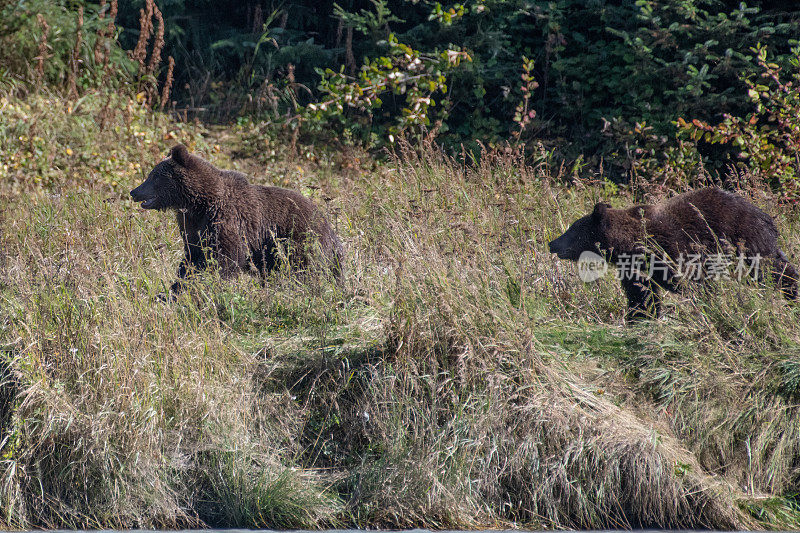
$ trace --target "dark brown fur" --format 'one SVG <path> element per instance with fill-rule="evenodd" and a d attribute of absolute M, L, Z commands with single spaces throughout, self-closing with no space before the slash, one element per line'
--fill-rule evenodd
<path fill-rule="evenodd" d="M 170 156 L 154 167 L 144 183 L 132 191 L 130 195 L 146 209 L 175 209 L 178 224 L 184 244 L 185 256 L 179 267 L 179 279 L 170 287 L 173 294 L 181 290 L 183 281 L 192 269 L 203 270 L 211 263 L 216 263 L 224 277 L 252 269 L 263 276 L 278 266 L 280 261 L 279 245 L 288 245 L 291 267 L 304 269 L 317 257 L 327 264 L 336 277 L 340 280 L 342 249 L 340 240 L 325 217 L 312 201 L 295 191 L 249 184 L 244 174 L 219 169 L 200 157 L 190 154 L 184 146 L 178 145 L 171 150 Z"/>
<path fill-rule="evenodd" d="M 708 188 L 682 194 L 655 205 L 639 205 L 626 209 L 612 209 L 608 204 L 598 203 L 591 214 L 578 220 L 560 237 L 550 243 L 550 251 L 563 259 L 577 260 L 584 251 L 606 254 L 614 265 L 622 254 L 643 254 L 654 250 L 655 257 L 674 266 L 679 257 L 704 252 L 730 251 L 750 257 L 758 255 L 769 260 L 769 267 L 777 285 L 787 298 L 797 298 L 797 272 L 777 243 L 778 231 L 771 217 L 742 197 L 716 188 Z M 650 278 L 642 273 L 621 281 L 629 304 L 628 317 L 633 318 L 659 314 L 659 288 L 675 291 L 678 287 L 675 269 L 670 267 Z"/>

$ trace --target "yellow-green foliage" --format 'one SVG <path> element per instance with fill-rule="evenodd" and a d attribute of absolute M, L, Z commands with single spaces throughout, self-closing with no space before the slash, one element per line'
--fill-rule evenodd
<path fill-rule="evenodd" d="M 201 137 L 204 128 L 171 121 L 165 115 L 152 112 L 144 103 L 133 97 L 122 96 L 111 92 L 91 92 L 76 101 L 66 100 L 60 94 L 44 92 L 25 99 L 0 94 L 0 178 L 4 192 L 35 191 L 45 189 L 61 191 L 77 187 L 108 191 L 122 191 L 137 179 L 146 175 L 153 163 L 179 138 L 193 148 Z"/>

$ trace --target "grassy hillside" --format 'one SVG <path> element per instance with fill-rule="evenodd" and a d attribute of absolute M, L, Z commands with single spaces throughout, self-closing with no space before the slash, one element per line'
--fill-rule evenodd
<path fill-rule="evenodd" d="M 461 528 L 483 527 L 600 528 L 649 527 L 800 528 L 800 308 L 781 299 L 774 289 L 724 282 L 680 296 L 667 296 L 663 320 L 625 327 L 623 294 L 611 276 L 593 285 L 580 282 L 573 267 L 549 255 L 545 244 L 602 197 L 617 206 L 665 197 L 672 192 L 641 184 L 625 188 L 572 179 L 545 163 L 526 164 L 512 152 L 490 152 L 479 162 L 449 158 L 430 145 L 403 146 L 380 164 L 359 152 L 305 147 L 289 152 L 280 136 L 263 135 L 248 125 L 213 129 L 173 121 L 129 99 L 93 93 L 75 104 L 41 94 L 0 98 L 0 344 L 4 365 L 0 524 L 4 527 L 239 527 L 314 528 L 332 526 Z M 173 282 L 182 249 L 172 215 L 140 210 L 126 194 L 178 140 L 225 168 L 243 169 L 258 183 L 295 187 L 325 208 L 347 247 L 344 288 L 323 282 L 303 284 L 283 272 L 263 287 L 249 276 L 226 282 L 211 274 L 198 279 L 175 303 L 161 303 L 156 296 Z M 782 247 L 800 263 L 800 221 L 743 176 L 741 191 L 778 218 Z"/>

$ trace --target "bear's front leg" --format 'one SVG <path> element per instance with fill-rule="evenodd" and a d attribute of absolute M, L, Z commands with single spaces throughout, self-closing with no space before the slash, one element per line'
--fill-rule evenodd
<path fill-rule="evenodd" d="M 193 266 L 188 266 L 189 264 L 185 258 L 180 264 L 178 271 L 178 278 L 170 287 L 168 296 L 164 294 L 159 294 L 159 299 L 163 301 L 169 300 L 173 302 L 183 290 L 185 286 L 184 280 L 191 276 L 190 272 L 194 270 Z"/>
<path fill-rule="evenodd" d="M 626 321 L 632 322 L 644 319 L 658 318 L 660 311 L 660 302 L 659 287 L 655 284 L 639 276 L 622 278 L 621 282 L 627 298 L 628 304 L 628 309 L 626 315 Z"/>
<path fill-rule="evenodd" d="M 184 245 L 184 256 L 178 268 L 178 279 L 171 285 L 168 298 L 173 301 L 185 286 L 184 280 L 192 276 L 195 271 L 205 270 L 207 266 L 206 252 L 204 246 L 210 251 L 209 244 L 213 243 L 214 234 L 209 225 L 208 215 L 197 216 L 185 210 L 177 210 L 176 218 Z M 163 295 L 159 295 L 162 300 L 167 298 Z"/>
<path fill-rule="evenodd" d="M 171 285 L 169 293 L 169 299 L 174 300 L 183 289 L 185 285 L 184 281 L 192 276 L 196 271 L 205 270 L 207 266 L 206 256 L 199 244 L 192 243 L 187 240 L 185 244 L 185 255 L 179 266 L 178 273 L 178 279 Z"/>
<path fill-rule="evenodd" d="M 188 271 L 187 264 L 187 260 L 185 257 L 181 262 L 179 266 L 178 273 L 178 279 L 171 285 L 169 293 L 170 293 L 170 298 L 174 300 L 177 296 L 183 290 L 184 286 L 184 281 L 187 277 Z"/>

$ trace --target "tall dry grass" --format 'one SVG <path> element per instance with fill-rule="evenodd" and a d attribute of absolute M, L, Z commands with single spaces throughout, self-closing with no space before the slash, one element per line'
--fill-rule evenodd
<path fill-rule="evenodd" d="M 581 284 L 571 267 L 547 254 L 545 244 L 602 197 L 619 206 L 633 202 L 633 192 L 596 183 L 570 181 L 542 163 L 530 166 L 513 152 L 488 151 L 479 162 L 449 157 L 431 146 L 402 144 L 386 164 L 345 164 L 342 154 L 316 153 L 302 159 L 227 159 L 241 149 L 239 136 L 173 124 L 133 105 L 111 117 L 109 130 L 121 136 L 100 135 L 86 122 L 104 101 L 87 99 L 85 111 L 61 110 L 44 119 L 45 100 L 4 100 L 8 112 L 40 118 L 0 130 L 11 166 L 2 175 L 2 246 L 0 250 L 0 347 L 6 363 L 6 419 L 0 469 L 3 526 L 10 527 L 322 527 L 334 524 L 369 527 L 726 528 L 800 528 L 797 498 L 800 482 L 797 307 L 780 299 L 772 288 L 723 283 L 667 298 L 663 320 L 632 327 L 623 326 L 624 298 L 613 279 Z M 325 206 L 347 246 L 344 288 L 323 281 L 307 284 L 278 272 L 265 287 L 247 277 L 225 282 L 212 274 L 201 277 L 174 303 L 159 303 L 156 295 L 172 283 L 180 256 L 180 240 L 171 215 L 139 211 L 124 195 L 175 139 L 187 139 L 221 166 L 249 169 L 255 182 L 293 186 Z M 795 213 L 768 203 L 768 194 L 746 192 L 777 216 L 785 250 L 800 258 Z"/>

